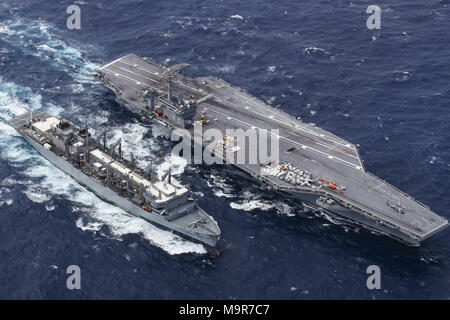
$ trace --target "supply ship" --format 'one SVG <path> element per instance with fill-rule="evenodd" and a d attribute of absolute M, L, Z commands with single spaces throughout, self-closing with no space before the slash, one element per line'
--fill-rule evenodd
<path fill-rule="evenodd" d="M 190 191 L 185 187 L 173 182 L 170 170 L 160 179 L 151 167 L 145 171 L 138 167 L 132 154 L 129 155 L 130 160 L 125 159 L 122 154 L 121 145 L 121 139 L 108 148 L 106 138 L 107 131 L 103 131 L 95 138 L 91 136 L 87 127 L 81 128 L 67 120 L 51 116 L 40 110 L 36 110 L 25 113 L 10 120 L 10 124 L 21 134 L 25 140 L 45 158 L 62 171 L 103 200 L 122 209 L 126 212 L 141 218 L 157 226 L 175 233 L 187 239 L 207 245 L 207 247 L 214 248 L 220 237 L 221 232 L 215 220 L 201 209 L 190 195 Z"/>
<path fill-rule="evenodd" d="M 444 229 L 449 224 L 446 219 L 432 212 L 430 208 L 386 182 L 366 171 L 356 145 L 314 125 L 305 123 L 280 110 L 268 105 L 239 88 L 233 86 L 215 77 L 200 77 L 195 79 L 184 76 L 180 71 L 190 65 L 184 63 L 170 66 L 166 63 L 159 64 L 149 58 L 128 54 L 100 67 L 95 76 L 114 92 L 118 100 L 134 111 L 138 112 L 146 118 L 172 128 L 181 128 L 189 131 L 193 138 L 196 124 L 202 124 L 201 130 L 216 129 L 224 132 L 228 129 L 252 129 L 269 131 L 274 128 L 278 128 L 279 156 L 276 164 L 258 160 L 256 163 L 237 163 L 236 166 L 253 177 L 267 188 L 298 200 L 312 209 L 341 216 L 367 228 L 388 235 L 409 245 L 417 246 L 426 239 Z M 240 148 L 235 146 L 228 148 L 227 137 L 218 148 L 224 149 L 223 158 L 232 157 Z M 195 142 L 204 145 L 211 143 L 202 138 Z"/>

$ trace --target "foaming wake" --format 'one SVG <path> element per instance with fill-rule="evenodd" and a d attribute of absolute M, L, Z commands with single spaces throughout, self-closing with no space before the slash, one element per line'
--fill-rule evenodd
<path fill-rule="evenodd" d="M 160 179 L 170 170 L 172 175 L 179 175 L 184 172 L 185 169 L 187 165 L 187 161 L 185 158 L 173 155 L 172 155 L 165 157 L 164 162 L 159 165 L 157 169 L 158 176 Z"/>
<path fill-rule="evenodd" d="M 2 157 L 7 160 L 9 164 L 17 168 L 17 172 L 24 175 L 19 178 L 14 174 L 0 182 L 0 192 L 7 194 L 9 189 L 18 185 L 24 186 L 24 194 L 32 201 L 38 203 L 45 203 L 48 211 L 54 210 L 54 206 L 51 202 L 53 196 L 60 196 L 79 204 L 86 216 L 77 220 L 76 224 L 80 229 L 95 231 L 105 224 L 118 240 L 123 234 L 136 233 L 142 234 L 144 238 L 154 245 L 161 248 L 170 254 L 190 253 L 191 252 L 203 254 L 207 250 L 201 245 L 190 242 L 167 231 L 161 230 L 146 222 L 102 201 L 93 194 L 76 183 L 68 176 L 64 174 L 39 155 L 8 125 L 7 121 L 13 117 L 29 110 L 41 108 L 50 114 L 57 115 L 62 109 L 58 108 L 51 104 L 42 104 L 40 95 L 35 94 L 28 88 L 9 82 L 4 82 L 0 77 L 0 150 Z M 11 199 L 3 199 L 0 206 L 13 204 Z M 131 124 L 130 136 L 137 134 L 135 128 Z"/>
<path fill-rule="evenodd" d="M 41 20 L 33 20 L 15 17 L 11 19 L 0 22 L 0 34 L 2 40 L 30 55 L 35 56 L 43 61 L 47 61 L 52 65 L 66 72 L 74 78 L 78 83 L 95 83 L 93 76 L 94 71 L 101 65 L 89 61 L 85 56 L 85 52 L 71 44 L 63 40 L 59 30 L 48 23 Z M 82 87 L 77 87 L 76 90 L 82 90 Z"/>
<path fill-rule="evenodd" d="M 232 198 L 237 197 L 237 194 L 235 194 L 232 186 L 226 182 L 224 178 L 223 177 L 212 174 L 208 178 L 207 183 L 208 187 L 212 188 L 214 192 L 214 194 L 218 197 Z"/>
<path fill-rule="evenodd" d="M 172 138 L 171 137 L 172 132 L 171 129 L 165 126 L 155 123 L 156 124 L 152 124 L 152 133 L 153 137 L 160 137 L 168 139 Z"/>
<path fill-rule="evenodd" d="M 280 215 L 291 216 L 297 215 L 292 212 L 297 210 L 284 202 L 267 199 L 262 199 L 264 193 L 260 192 L 257 192 L 254 188 L 246 190 L 236 190 L 235 185 L 229 183 L 224 177 L 213 174 L 212 173 L 207 181 L 208 186 L 213 189 L 215 196 L 220 197 L 227 198 L 234 200 L 228 204 L 232 209 L 246 211 L 260 210 L 263 211 L 273 211 Z"/>
<path fill-rule="evenodd" d="M 153 158 L 156 153 L 161 149 L 155 140 L 149 137 L 145 138 L 149 133 L 149 129 L 146 127 L 138 123 L 126 123 L 126 124 L 109 129 L 107 135 L 109 145 L 116 143 L 121 138 L 121 147 L 125 158 L 130 158 L 130 153 L 132 153 L 136 161 L 137 165 L 145 169 Z"/>
<path fill-rule="evenodd" d="M 121 138 L 122 146 L 122 150 L 125 158 L 129 158 L 132 152 L 138 166 L 147 169 L 151 162 L 156 162 L 160 159 L 158 153 L 161 149 L 160 145 L 155 141 L 153 137 L 147 137 L 150 130 L 146 127 L 138 123 L 128 123 L 118 127 L 112 128 L 108 134 L 108 143 L 113 144 Z M 179 175 L 183 173 L 187 164 L 187 160 L 180 156 L 170 155 L 165 157 L 163 161 L 158 166 L 154 165 L 157 174 L 160 179 L 170 170 L 173 175 Z M 152 128 L 152 135 L 155 136 L 155 128 L 159 127 L 154 125 Z"/>
<path fill-rule="evenodd" d="M 295 214 L 292 214 L 292 207 L 282 202 L 278 202 L 266 201 L 258 199 L 251 200 L 244 200 L 237 202 L 231 202 L 230 207 L 237 210 L 250 211 L 257 209 L 263 211 L 275 210 L 277 213 L 288 216 L 295 216 Z"/>

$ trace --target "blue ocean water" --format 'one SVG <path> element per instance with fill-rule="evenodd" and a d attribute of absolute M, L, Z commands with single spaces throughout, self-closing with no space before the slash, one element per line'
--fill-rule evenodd
<path fill-rule="evenodd" d="M 353 299 L 450 298 L 450 235 L 448 231 L 419 248 L 410 248 L 335 218 L 304 210 L 301 204 L 274 197 L 258 188 L 251 179 L 231 168 L 220 166 L 187 166 L 178 159 L 169 157 L 170 145 L 155 134 L 153 127 L 115 102 L 113 94 L 92 78 L 93 71 L 102 64 L 130 52 L 162 62 L 168 57 L 175 63 L 187 62 L 192 65 L 186 73 L 191 76 L 215 75 L 290 113 L 360 145 L 366 168 L 426 204 L 439 214 L 449 218 L 450 140 L 449 84 L 450 64 L 450 1 L 357 1 L 293 0 L 244 2 L 235 0 L 185 1 L 92 1 L 2 0 L 0 11 L 0 298 L 60 298 L 243 299 Z M 218 259 L 208 256 L 203 246 L 189 242 L 146 223 L 104 203 L 39 157 L 7 124 L 8 119 L 30 109 L 39 108 L 81 123 L 86 119 L 93 130 L 110 128 L 109 141 L 124 139 L 124 152 L 133 151 L 142 166 L 155 159 L 163 161 L 162 168 L 172 166 L 181 174 L 178 179 L 191 186 L 199 204 L 217 220 L 223 232 Z M 81 7 L 81 30 L 67 30 L 66 9 L 71 3 Z M 382 9 L 380 30 L 367 30 L 367 6 L 378 4 Z M 381 290 L 368 290 L 366 268 L 370 265 L 381 266 Z M 81 290 L 68 290 L 66 268 L 75 264 L 81 267 Z"/>

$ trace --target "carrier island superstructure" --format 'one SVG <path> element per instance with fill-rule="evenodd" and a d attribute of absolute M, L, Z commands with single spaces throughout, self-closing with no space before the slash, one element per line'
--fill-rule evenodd
<path fill-rule="evenodd" d="M 215 220 L 203 211 L 192 198 L 188 189 L 172 180 L 170 170 L 159 179 L 151 166 L 145 170 L 138 167 L 131 153 L 128 160 L 123 157 L 121 147 L 121 139 L 108 147 L 106 141 L 107 130 L 100 132 L 96 138 L 92 137 L 87 127 L 81 128 L 67 120 L 51 116 L 40 110 L 33 110 L 11 119 L 10 123 L 23 137 L 36 150 L 51 163 L 103 200 L 116 206 L 157 226 L 175 233 L 190 240 L 205 244 L 209 247 L 215 247 L 220 237 L 221 232 Z"/>
<path fill-rule="evenodd" d="M 300 200 L 307 206 L 347 218 L 363 226 L 390 236 L 410 245 L 418 245 L 423 241 L 446 227 L 449 223 L 446 219 L 432 212 L 430 208 L 365 170 L 356 145 L 314 125 L 305 123 L 280 110 L 266 104 L 242 90 L 214 77 L 189 78 L 179 72 L 189 64 L 168 65 L 155 63 L 152 59 L 129 54 L 100 67 L 95 76 L 116 94 L 118 100 L 133 110 L 152 120 L 173 128 L 184 128 L 193 132 L 196 123 L 201 122 L 203 132 L 213 127 L 222 131 L 239 128 L 246 130 L 253 128 L 264 130 L 279 129 L 279 161 L 276 165 L 262 162 L 255 164 L 235 164 L 242 170 L 254 177 L 268 188 Z M 224 142 L 224 156 L 235 150 L 227 150 Z"/>

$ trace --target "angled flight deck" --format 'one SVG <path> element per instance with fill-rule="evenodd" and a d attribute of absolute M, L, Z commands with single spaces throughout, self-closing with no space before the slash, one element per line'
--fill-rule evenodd
<path fill-rule="evenodd" d="M 153 120 L 172 127 L 183 127 L 193 132 L 193 123 L 201 121 L 203 131 L 214 128 L 224 132 L 228 129 L 258 129 L 267 130 L 278 129 L 277 133 L 271 133 L 279 139 L 279 164 L 275 165 L 261 162 L 256 164 L 235 164 L 238 167 L 275 190 L 296 198 L 314 208 L 331 212 L 350 219 L 368 228 L 375 229 L 412 245 L 416 245 L 448 225 L 447 220 L 435 214 L 426 206 L 384 181 L 365 171 L 357 147 L 353 144 L 316 126 L 299 121 L 288 114 L 272 107 L 242 90 L 214 77 L 188 78 L 179 73 L 188 64 L 182 64 L 171 66 L 160 65 L 147 58 L 142 58 L 133 54 L 129 54 L 103 66 L 98 71 L 97 76 L 104 84 L 115 92 L 117 98 L 133 110 L 142 114 Z"/>

